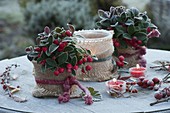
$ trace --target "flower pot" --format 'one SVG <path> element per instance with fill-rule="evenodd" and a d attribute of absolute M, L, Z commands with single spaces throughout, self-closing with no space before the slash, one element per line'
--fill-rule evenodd
<path fill-rule="evenodd" d="M 34 97 L 42 97 L 55 96 L 59 96 L 59 95 L 64 93 L 63 85 L 68 77 L 70 75 L 66 72 L 65 72 L 56 76 L 52 73 L 54 72 L 50 70 L 46 70 L 43 74 L 41 71 L 41 65 L 36 63 L 35 61 L 32 62 L 34 66 L 34 74 L 36 85 L 32 93 Z M 76 85 L 72 85 L 70 91 L 71 97 L 75 97 L 76 95 L 75 96 L 76 88 L 77 88 Z"/>
<path fill-rule="evenodd" d="M 78 71 L 76 76 L 78 80 L 87 81 L 103 81 L 108 80 L 112 78 L 117 76 L 117 69 L 115 65 L 114 66 L 114 61 L 112 55 L 112 54 L 114 51 L 114 47 L 112 41 L 112 35 L 109 31 L 103 30 L 81 30 L 83 31 L 79 31 L 75 32 L 76 35 L 80 35 L 85 38 L 77 38 L 77 40 L 78 44 L 84 48 L 91 50 L 92 54 L 97 55 L 95 56 L 99 59 L 97 60 L 92 61 L 94 62 L 86 63 L 88 66 L 88 64 L 92 66 L 92 70 L 88 72 L 82 74 L 80 68 Z"/>

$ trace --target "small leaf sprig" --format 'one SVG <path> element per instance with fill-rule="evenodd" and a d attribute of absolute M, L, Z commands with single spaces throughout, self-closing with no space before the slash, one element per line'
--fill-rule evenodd
<path fill-rule="evenodd" d="M 157 61 L 153 62 L 159 65 L 153 66 L 152 66 L 149 68 L 154 69 L 157 71 L 161 71 L 161 70 L 165 71 L 169 71 L 170 73 L 170 62 L 168 61 Z"/>
<path fill-rule="evenodd" d="M 18 102 L 24 102 L 28 101 L 24 98 L 18 97 L 13 95 L 14 93 L 20 91 L 20 86 L 19 85 L 17 86 L 12 86 L 10 82 L 12 80 L 16 80 L 16 76 L 14 79 L 11 75 L 11 71 L 13 67 L 16 68 L 20 66 L 20 65 L 15 64 L 11 64 L 11 66 L 7 66 L 5 69 L 5 70 L 0 76 L 2 87 L 5 92 L 6 96 L 7 95 L 15 101 Z"/>

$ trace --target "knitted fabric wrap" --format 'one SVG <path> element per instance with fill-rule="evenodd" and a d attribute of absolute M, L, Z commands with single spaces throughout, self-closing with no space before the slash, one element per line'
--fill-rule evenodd
<path fill-rule="evenodd" d="M 77 35 L 79 35 L 85 38 L 77 38 L 78 45 L 82 46 L 84 48 L 90 49 L 93 55 L 94 54 L 99 59 L 97 60 L 87 64 L 88 66 L 88 64 L 92 66 L 92 70 L 88 72 L 82 74 L 80 68 L 77 72 L 77 76 L 76 76 L 78 80 L 87 81 L 104 81 L 112 78 L 116 76 L 117 74 L 117 69 L 114 69 L 112 54 L 114 52 L 114 48 L 112 40 L 112 34 L 109 32 L 105 30 L 81 30 L 83 31 L 78 31 L 74 33 Z"/>
<path fill-rule="evenodd" d="M 50 83 L 48 84 L 44 84 L 38 83 L 36 82 L 36 85 L 32 93 L 34 97 L 43 97 L 54 96 L 58 96 L 64 92 L 63 89 L 63 88 L 62 84 L 54 84 Z M 70 75 L 66 73 L 68 72 L 65 72 L 57 76 L 55 76 L 51 70 L 46 70 L 45 73 L 42 73 L 41 70 L 41 65 L 36 63 L 35 61 L 32 62 L 34 66 L 34 74 L 33 74 L 35 78 L 35 81 L 48 81 L 48 80 L 51 81 L 55 80 L 58 81 L 63 81 Z M 75 91 L 76 93 L 76 87 L 77 89 L 76 85 L 73 85 L 71 88 L 71 95 L 69 96 L 74 97 L 76 97 Z"/>

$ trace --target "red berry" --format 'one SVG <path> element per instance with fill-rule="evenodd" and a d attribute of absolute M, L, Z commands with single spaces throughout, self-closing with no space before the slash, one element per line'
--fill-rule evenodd
<path fill-rule="evenodd" d="M 84 68 L 81 69 L 82 73 L 86 73 L 85 72 Z"/>
<path fill-rule="evenodd" d="M 72 34 L 68 29 L 66 32 L 66 35 L 70 37 L 71 35 L 72 37 Z"/>
<path fill-rule="evenodd" d="M 35 51 L 40 52 L 41 52 L 41 48 L 38 47 L 34 49 Z"/>
<path fill-rule="evenodd" d="M 89 62 L 93 62 L 93 58 L 89 56 L 87 58 L 88 63 Z"/>
<path fill-rule="evenodd" d="M 119 59 L 122 63 L 124 60 L 124 56 L 120 55 L 122 56 L 119 56 Z"/>
<path fill-rule="evenodd" d="M 141 45 L 142 43 L 141 39 L 140 41 L 139 39 L 137 42 L 138 45 Z"/>
<path fill-rule="evenodd" d="M 78 63 L 79 65 L 83 64 L 83 60 L 79 60 Z"/>
<path fill-rule="evenodd" d="M 149 26 L 147 29 L 148 34 L 150 31 L 151 33 L 151 28 Z"/>
<path fill-rule="evenodd" d="M 158 100 L 162 99 L 163 95 L 162 93 L 155 93 L 154 97 Z"/>
<path fill-rule="evenodd" d="M 146 79 L 142 81 L 144 85 L 145 84 L 148 85 L 147 82 L 150 81 Z"/>
<path fill-rule="evenodd" d="M 89 71 L 93 68 L 89 65 L 88 65 L 85 67 L 87 72 L 88 71 Z"/>
<path fill-rule="evenodd" d="M 42 47 L 42 51 L 46 52 L 47 51 L 47 47 Z"/>
<path fill-rule="evenodd" d="M 83 63 L 87 62 L 87 58 L 83 58 L 82 61 L 83 59 Z"/>
<path fill-rule="evenodd" d="M 64 68 L 60 68 L 58 69 L 59 73 L 63 73 L 64 72 Z"/>
<path fill-rule="evenodd" d="M 117 66 L 122 67 L 124 66 L 124 63 L 119 61 L 116 61 Z"/>
<path fill-rule="evenodd" d="M 58 39 L 56 39 L 52 42 L 57 45 L 59 44 L 59 43 Z"/>
<path fill-rule="evenodd" d="M 56 58 L 56 56 L 53 56 L 52 59 L 55 60 Z"/>
<path fill-rule="evenodd" d="M 146 84 L 144 84 L 140 87 L 144 88 L 148 88 L 148 85 Z"/>
<path fill-rule="evenodd" d="M 74 70 L 78 70 L 79 67 L 76 65 L 74 66 L 73 67 Z"/>
<path fill-rule="evenodd" d="M 70 73 L 73 71 L 71 69 L 67 69 L 67 72 Z"/>
<path fill-rule="evenodd" d="M 147 85 L 150 86 L 154 87 L 155 85 L 153 81 L 149 81 L 148 80 Z"/>
<path fill-rule="evenodd" d="M 142 81 L 146 78 L 143 77 L 139 77 L 139 80 Z"/>
<path fill-rule="evenodd" d="M 167 90 L 166 93 L 166 94 L 169 98 L 170 94 L 170 90 Z"/>
<path fill-rule="evenodd" d="M 54 70 L 54 75 L 57 76 L 59 75 L 59 71 L 57 69 L 55 72 Z"/>
<path fill-rule="evenodd" d="M 154 86 L 149 86 L 148 89 L 153 90 L 154 88 Z"/>
<path fill-rule="evenodd" d="M 73 67 L 72 64 L 68 63 L 70 64 L 67 64 L 67 68 L 70 69 Z"/>
<path fill-rule="evenodd" d="M 60 49 L 64 49 L 65 45 L 65 43 L 60 43 L 59 46 Z"/>
<path fill-rule="evenodd" d="M 136 89 L 134 89 L 130 92 L 134 93 L 138 93 L 138 90 Z"/>
<path fill-rule="evenodd" d="M 7 86 L 5 85 L 3 85 L 3 89 L 6 90 L 7 88 Z"/>
<path fill-rule="evenodd" d="M 119 47 L 120 45 L 120 43 L 119 42 L 115 42 L 114 45 L 115 47 Z"/>
<path fill-rule="evenodd" d="M 160 80 L 159 79 L 155 77 L 155 78 L 152 79 L 152 80 L 155 84 L 159 84 Z"/>

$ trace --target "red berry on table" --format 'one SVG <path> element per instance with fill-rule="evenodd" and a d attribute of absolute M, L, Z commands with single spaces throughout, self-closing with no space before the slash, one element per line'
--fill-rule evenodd
<path fill-rule="evenodd" d="M 125 57 L 121 55 L 120 57 L 119 55 L 119 59 L 122 63 L 123 62 L 125 58 L 123 58 Z"/>
<path fill-rule="evenodd" d="M 149 86 L 153 86 L 154 88 L 155 85 L 153 81 L 148 81 L 147 84 Z"/>
<path fill-rule="evenodd" d="M 3 85 L 3 89 L 6 90 L 7 88 L 7 86 L 5 85 Z"/>
<path fill-rule="evenodd" d="M 134 93 L 138 93 L 138 90 L 136 89 L 134 89 L 130 92 Z"/>
<path fill-rule="evenodd" d="M 139 80 L 142 81 L 146 78 L 143 77 L 139 77 Z"/>
<path fill-rule="evenodd" d="M 88 63 L 89 62 L 93 62 L 93 58 L 89 56 L 87 58 Z"/>
<path fill-rule="evenodd" d="M 64 71 L 64 68 L 60 68 L 57 70 L 61 73 L 65 72 Z"/>
<path fill-rule="evenodd" d="M 57 69 L 55 72 L 54 70 L 54 75 L 57 76 L 59 75 L 59 71 Z"/>
<path fill-rule="evenodd" d="M 155 93 L 154 97 L 158 100 L 162 99 L 163 95 L 162 93 Z"/>
<path fill-rule="evenodd" d="M 72 37 L 72 34 L 68 29 L 66 32 L 66 35 L 70 37 L 71 35 Z"/>
<path fill-rule="evenodd" d="M 167 90 L 166 93 L 166 94 L 169 98 L 170 94 L 170 90 Z"/>
<path fill-rule="evenodd" d="M 143 86 L 143 82 L 139 80 L 138 79 L 137 83 L 139 86 Z"/>
<path fill-rule="evenodd" d="M 159 79 L 155 77 L 155 78 L 152 79 L 152 80 L 155 84 L 159 84 L 160 80 Z"/>
<path fill-rule="evenodd" d="M 85 67 L 87 72 L 88 71 L 89 71 L 93 68 L 89 65 L 88 65 Z"/>
<path fill-rule="evenodd" d="M 146 83 L 150 80 L 144 79 L 143 82 L 142 80 L 143 84 L 149 85 Z"/>
<path fill-rule="evenodd" d="M 59 44 L 59 43 L 58 39 L 56 39 L 52 42 L 57 45 Z"/>

